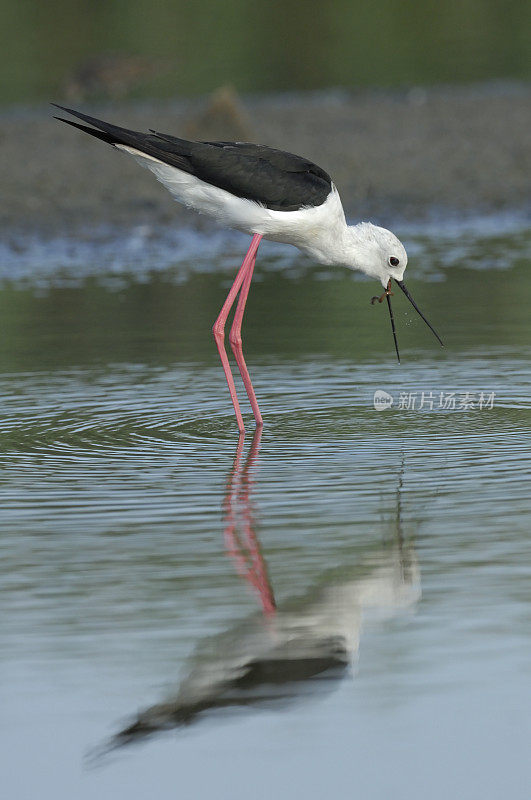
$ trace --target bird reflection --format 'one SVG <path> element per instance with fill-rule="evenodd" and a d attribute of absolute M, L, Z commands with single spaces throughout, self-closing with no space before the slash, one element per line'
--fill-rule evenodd
<path fill-rule="evenodd" d="M 223 633 L 202 641 L 194 654 L 188 673 L 173 696 L 140 712 L 134 720 L 115 735 L 107 747 L 107 751 L 139 740 L 156 732 L 190 724 L 211 712 L 244 706 L 283 705 L 299 697 L 333 686 L 357 657 L 362 621 L 373 610 L 379 616 L 393 616 L 414 605 L 420 596 L 419 573 L 412 546 L 403 538 L 401 504 L 402 476 L 397 487 L 395 525 L 392 540 L 370 556 L 350 567 L 342 566 L 336 574 L 327 574 L 304 595 L 277 606 L 256 531 L 252 498 L 261 433 L 258 429 L 247 456 L 243 461 L 244 439 L 240 438 L 232 469 L 228 477 L 223 507 L 225 525 L 224 534 L 226 549 L 238 572 L 258 597 L 261 610 Z"/>
<path fill-rule="evenodd" d="M 224 533 L 226 552 L 232 557 L 237 571 L 256 591 L 265 616 L 269 616 L 275 613 L 276 605 L 266 566 L 257 536 L 251 501 L 252 473 L 260 446 L 262 428 L 257 428 L 244 466 L 240 467 L 245 438 L 244 433 L 240 435 L 233 466 L 228 478 L 224 506 L 226 524 Z M 238 518 L 239 514 L 241 518 L 240 524 Z"/>

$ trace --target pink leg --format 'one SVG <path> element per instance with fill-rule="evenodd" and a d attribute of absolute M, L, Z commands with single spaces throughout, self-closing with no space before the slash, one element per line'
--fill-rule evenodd
<path fill-rule="evenodd" d="M 255 257 L 248 268 L 244 278 L 234 318 L 229 337 L 230 342 L 253 412 L 258 429 L 263 426 L 263 421 L 249 373 L 244 359 L 242 345 L 241 329 L 244 313 L 255 265 Z"/>
<path fill-rule="evenodd" d="M 244 426 L 235 387 L 234 381 L 226 353 L 224 342 L 224 331 L 226 320 L 231 309 L 249 268 L 251 268 L 251 275 L 254 267 L 256 252 L 262 236 L 255 233 L 253 237 L 249 248 L 232 286 L 213 327 L 213 332 L 234 408 L 238 426 L 240 433 L 244 432 Z"/>

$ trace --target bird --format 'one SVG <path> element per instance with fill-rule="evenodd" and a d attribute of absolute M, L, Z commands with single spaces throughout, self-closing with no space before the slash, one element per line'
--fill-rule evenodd
<path fill-rule="evenodd" d="M 163 700 L 140 711 L 113 736 L 93 751 L 94 762 L 120 748 L 140 742 L 157 733 L 189 726 L 209 714 L 240 708 L 285 706 L 298 699 L 308 698 L 333 687 L 357 663 L 366 617 L 385 621 L 413 611 L 422 596 L 420 568 L 411 536 L 404 537 L 402 514 L 403 458 L 395 493 L 396 507 L 392 525 L 392 536 L 376 546 L 371 545 L 365 555 L 323 574 L 300 595 L 276 600 L 255 520 L 252 496 L 263 429 L 256 428 L 246 459 L 242 461 L 244 439 L 240 435 L 233 464 L 226 482 L 226 492 L 222 507 L 226 553 L 233 561 L 238 573 L 256 594 L 260 609 L 213 636 L 200 640 L 183 673 L 180 685 Z"/>
<path fill-rule="evenodd" d="M 263 427 L 263 420 L 243 353 L 241 327 L 260 242 L 264 239 L 293 245 L 317 263 L 348 268 L 363 273 L 381 282 L 385 292 L 372 298 L 371 303 L 387 301 L 396 355 L 401 362 L 391 301 L 393 280 L 443 346 L 440 336 L 418 307 L 403 280 L 408 258 L 404 245 L 391 231 L 367 221 L 348 226 L 338 190 L 327 172 L 307 158 L 264 145 L 247 142 L 217 141 L 191 141 L 151 129 L 144 133 L 117 126 L 75 110 L 52 103 L 54 107 L 79 119 L 81 123 L 58 116 L 54 118 L 93 136 L 134 157 L 139 164 L 152 172 L 177 201 L 198 212 L 212 217 L 219 223 L 252 235 L 250 245 L 212 330 L 229 390 L 240 435 L 246 431 L 224 342 L 226 321 L 238 296 L 229 340 L 253 413 L 257 429 Z"/>

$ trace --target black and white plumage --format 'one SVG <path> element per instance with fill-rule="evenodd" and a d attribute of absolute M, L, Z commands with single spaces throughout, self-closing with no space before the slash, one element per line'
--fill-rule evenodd
<path fill-rule="evenodd" d="M 390 231 L 366 222 L 351 226 L 347 225 L 339 194 L 327 172 L 306 158 L 258 144 L 235 142 L 195 142 L 153 131 L 143 133 L 116 126 L 74 110 L 57 106 L 83 122 L 57 118 L 131 155 L 143 166 L 152 171 L 178 201 L 199 212 L 211 216 L 220 223 L 253 235 L 250 247 L 213 329 L 240 431 L 244 432 L 244 425 L 224 344 L 224 328 L 230 310 L 239 294 L 230 340 L 258 427 L 264 424 L 243 355 L 241 336 L 241 326 L 259 242 L 264 238 L 293 245 L 319 263 L 342 266 L 360 271 L 381 281 L 385 291 L 377 300 L 387 300 L 397 357 L 399 353 L 391 304 L 391 279 L 395 281 L 442 344 L 439 336 L 419 310 L 403 282 L 408 254 L 399 239 Z"/>
<path fill-rule="evenodd" d="M 262 145 L 236 142 L 193 142 L 159 132 L 143 133 L 116 126 L 77 111 L 58 106 L 89 125 L 58 118 L 130 154 L 143 166 L 151 170 L 177 200 L 199 212 L 215 218 L 219 223 L 272 240 L 293 244 L 320 263 L 345 266 L 362 271 L 380 280 L 385 287 L 391 277 L 401 281 L 407 262 L 407 254 L 402 244 L 390 231 L 368 223 L 348 226 L 338 192 L 327 172 L 306 158 Z"/>
<path fill-rule="evenodd" d="M 358 564 L 349 575 L 344 566 L 341 581 L 330 576 L 326 585 L 312 588 L 307 595 L 282 604 L 264 625 L 263 614 L 254 614 L 228 630 L 200 642 L 178 689 L 164 700 L 141 711 L 100 750 L 102 754 L 141 740 L 159 732 L 190 725 L 209 713 L 238 708 L 283 705 L 302 697 L 330 688 L 357 662 L 364 621 L 371 618 L 386 621 L 411 612 L 421 597 L 420 573 L 414 550 L 397 546 L 371 562 Z"/>
<path fill-rule="evenodd" d="M 329 175 L 321 168 L 304 158 L 265 146 L 244 142 L 204 142 L 190 141 L 167 134 L 151 131 L 147 134 L 115 126 L 79 112 L 63 109 L 96 127 L 98 130 L 67 120 L 63 121 L 127 152 L 138 153 L 142 159 L 150 158 L 174 168 L 209 185 L 223 190 L 236 197 L 256 202 L 268 209 L 279 211 L 293 211 L 309 205 L 318 206 L 324 202 L 331 191 L 332 183 Z M 168 171 L 158 176 L 161 182 L 170 184 L 170 191 L 175 188 L 171 181 L 172 173 Z"/>

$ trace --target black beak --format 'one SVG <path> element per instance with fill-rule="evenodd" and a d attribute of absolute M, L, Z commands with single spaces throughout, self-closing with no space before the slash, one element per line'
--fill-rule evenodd
<path fill-rule="evenodd" d="M 386 298 L 388 306 L 391 324 L 393 336 L 398 363 L 400 364 L 400 357 L 396 333 L 394 318 L 391 304 L 390 295 L 389 293 L 386 293 Z M 389 284 L 390 287 L 390 281 Z"/>
<path fill-rule="evenodd" d="M 406 296 L 414 308 L 430 329 L 433 333 L 441 345 L 441 346 L 445 346 L 444 345 L 440 337 L 436 331 L 420 310 L 408 290 L 404 282 L 395 279 L 395 282 Z M 394 331 L 394 323 L 392 323 L 393 329 Z M 392 313 L 391 318 L 392 320 Z"/>

